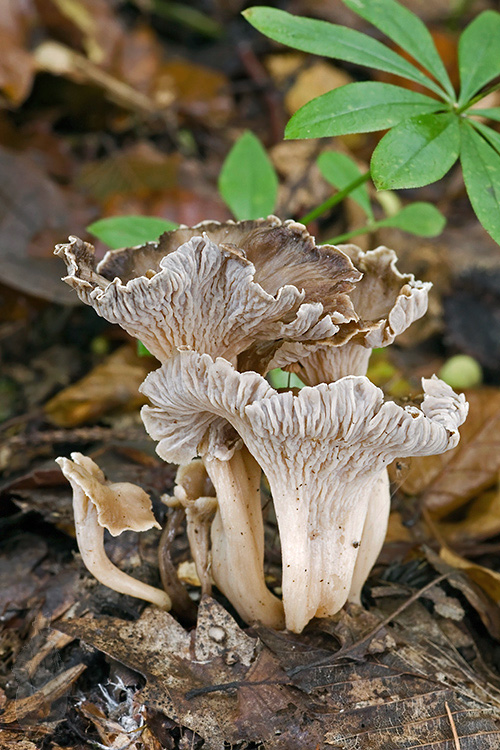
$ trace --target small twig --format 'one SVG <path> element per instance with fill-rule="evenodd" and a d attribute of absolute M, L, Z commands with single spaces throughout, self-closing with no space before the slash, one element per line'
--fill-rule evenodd
<path fill-rule="evenodd" d="M 451 728 L 455 746 L 455 750 L 461 750 L 460 742 L 459 738 L 451 711 L 446 700 L 445 703 L 445 708 L 447 713 Z"/>
<path fill-rule="evenodd" d="M 160 575 L 163 587 L 172 600 L 172 609 L 183 623 L 191 625 L 196 621 L 197 608 L 179 579 L 171 554 L 172 545 L 180 524 L 184 517 L 184 509 L 176 508 L 170 513 L 160 539 L 158 550 L 158 559 Z"/>
<path fill-rule="evenodd" d="M 261 91 L 269 112 L 269 119 L 270 129 L 273 145 L 283 140 L 284 123 L 283 116 L 278 95 L 272 84 L 271 80 L 264 67 L 255 54 L 251 46 L 246 43 L 242 43 L 238 45 L 238 53 L 242 63 L 248 75 Z"/>
<path fill-rule="evenodd" d="M 264 685 L 268 686 L 283 685 L 288 685 L 284 678 L 283 680 L 265 680 L 257 681 L 241 680 L 207 686 L 190 690 L 186 692 L 185 697 L 188 701 L 198 696 L 221 691 L 225 691 L 242 687 L 258 687 Z"/>
<path fill-rule="evenodd" d="M 311 664 L 299 666 L 288 672 L 289 676 L 293 676 L 298 673 L 305 670 L 321 666 L 331 666 L 332 656 L 336 659 L 340 657 L 345 657 L 357 649 L 367 641 L 371 640 L 378 632 L 387 626 L 390 622 L 396 618 L 427 591 L 435 585 L 449 577 L 450 573 L 447 573 L 440 576 L 417 591 L 390 615 L 382 621 L 364 637 L 347 649 L 342 649 L 331 656 L 325 658 Z"/>

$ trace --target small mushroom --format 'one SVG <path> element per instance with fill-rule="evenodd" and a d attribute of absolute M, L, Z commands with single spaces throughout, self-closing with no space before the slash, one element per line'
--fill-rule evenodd
<path fill-rule="evenodd" d="M 268 362 L 283 343 L 330 338 L 338 331 L 338 324 L 356 317 L 348 293 L 360 275 L 346 255 L 330 245 L 318 249 L 303 225 L 290 221 L 283 223 L 274 216 L 264 220 L 221 224 L 210 222 L 165 233 L 158 242 L 108 253 L 100 263 L 96 264 L 93 246 L 74 237 L 66 244 L 56 246 L 56 253 L 64 258 L 69 272 L 64 281 L 74 287 L 80 298 L 110 322 L 117 323 L 143 342 L 162 363 L 180 349 L 192 349 L 215 357 L 223 356 L 243 369 L 254 369 L 264 373 Z M 297 360 L 290 343 L 287 362 Z"/>
<path fill-rule="evenodd" d="M 179 466 L 176 476 L 173 497 L 163 499 L 171 507 L 178 505 L 182 506 L 185 510 L 188 540 L 198 576 L 200 580 L 203 594 L 211 595 L 211 579 L 209 571 L 210 565 L 209 555 L 210 547 L 210 530 L 217 507 L 217 499 L 202 460 L 196 459 L 186 464 Z"/>
<path fill-rule="evenodd" d="M 260 490 L 261 468 L 241 442 L 221 453 L 221 438 L 232 439 L 225 430 L 203 442 L 199 449 L 204 461 L 197 459 L 181 465 L 177 473 L 174 497 L 167 500 L 168 505 L 180 504 L 186 509 L 187 533 L 203 593 L 210 593 L 211 581 L 209 571 L 208 540 L 211 534 L 211 573 L 217 586 L 231 602 L 242 618 L 249 622 L 259 621 L 270 627 L 281 628 L 284 624 L 282 602 L 267 589 L 264 576 L 264 533 Z M 216 488 L 217 496 L 206 496 L 210 486 Z"/>
<path fill-rule="evenodd" d="M 160 528 L 152 513 L 150 497 L 139 487 L 129 483 L 107 483 L 104 474 L 90 458 L 78 453 L 71 453 L 71 460 L 61 457 L 56 459 L 63 473 L 72 486 L 76 536 L 79 549 L 83 561 L 88 570 L 104 585 L 118 592 L 148 601 L 165 610 L 171 609 L 170 597 L 163 591 L 135 579 L 117 568 L 106 555 L 104 547 L 104 528 L 108 529 L 112 536 L 116 536 L 126 530 L 144 531 L 154 527 Z"/>
<path fill-rule="evenodd" d="M 153 407 L 143 407 L 142 414 L 147 431 L 158 442 L 157 453 L 167 461 L 186 461 L 196 454 L 212 419 L 223 417 L 234 427 L 268 478 L 275 506 L 282 546 L 283 574 L 282 589 L 287 628 L 299 633 L 311 618 L 332 615 L 342 607 L 354 586 L 353 597 L 357 595 L 367 573 L 367 561 L 373 558 L 368 532 L 374 520 L 367 515 L 374 488 L 386 466 L 396 457 L 441 453 L 455 446 L 459 439 L 458 427 L 465 419 L 467 407 L 463 394 L 457 396 L 449 386 L 437 379 L 423 380 L 424 399 L 420 410 L 409 406 L 402 408 L 391 402 L 384 403 L 383 392 L 363 376 L 345 377 L 333 383 L 303 388 L 296 397 L 290 392 L 277 394 L 258 373 L 239 373 L 227 361 L 191 352 L 182 352 L 146 378 L 142 390 L 153 403 Z M 355 565 L 362 546 L 364 560 L 354 578 Z M 179 433 L 186 437 L 181 443 Z"/>

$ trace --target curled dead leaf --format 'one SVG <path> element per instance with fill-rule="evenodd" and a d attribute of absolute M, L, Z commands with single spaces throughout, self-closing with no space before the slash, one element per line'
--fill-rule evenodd
<path fill-rule="evenodd" d="M 466 571 L 469 577 L 475 582 L 496 602 L 500 603 L 500 574 L 490 569 L 472 562 L 458 555 L 447 548 L 442 548 L 440 552 L 440 557 L 448 564 L 458 569 Z"/>
<path fill-rule="evenodd" d="M 441 517 L 465 504 L 481 491 L 496 484 L 500 467 L 500 389 L 485 388 L 465 393 L 470 405 L 468 418 L 460 430 L 460 443 L 456 448 L 438 456 L 413 458 L 407 474 L 401 485 L 401 490 L 407 495 L 420 495 L 427 508 L 435 517 Z"/>

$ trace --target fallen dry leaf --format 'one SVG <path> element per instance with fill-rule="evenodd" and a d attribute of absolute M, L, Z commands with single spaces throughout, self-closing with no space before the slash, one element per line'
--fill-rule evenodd
<path fill-rule="evenodd" d="M 467 575 L 467 569 L 461 565 L 464 558 L 458 558 L 458 566 L 452 563 L 459 557 L 450 552 L 450 563 L 446 562 L 443 557 L 427 547 L 425 553 L 428 560 L 439 573 L 446 574 L 448 583 L 461 592 L 476 611 L 487 629 L 493 638 L 500 641 L 500 609 L 498 605 L 490 596 L 485 593 L 484 589 Z"/>
<path fill-rule="evenodd" d="M 440 522 L 439 529 L 447 541 L 453 544 L 459 543 L 461 544 L 481 541 L 500 534 L 500 489 L 483 492 L 477 499 L 470 502 L 464 510 L 464 516 L 459 520 Z"/>
<path fill-rule="evenodd" d="M 2 53 L 0 56 L 0 89 L 12 105 L 19 105 L 26 99 L 31 89 L 35 72 L 35 66 L 33 58 L 31 54 L 20 46 L 0 27 L 0 42 Z"/>
<path fill-rule="evenodd" d="M 399 487 L 407 495 L 420 495 L 427 508 L 436 516 L 440 517 L 462 506 L 481 491 L 495 484 L 500 470 L 500 389 L 484 388 L 480 390 L 465 392 L 470 405 L 469 414 L 465 423 L 460 429 L 460 443 L 456 448 L 438 456 L 412 458 L 406 477 Z"/>
<path fill-rule="evenodd" d="M 35 21 L 36 15 L 34 4 L 29 0 L 22 2 L 15 0 L 4 0 L 0 20 L 0 42 L 2 53 L 0 57 L 0 89 L 11 105 L 18 106 L 25 100 L 31 89 L 35 72 L 35 66 L 32 56 L 27 48 L 27 44 L 32 26 Z"/>
<path fill-rule="evenodd" d="M 332 621 L 319 621 L 323 631 L 309 630 L 300 636 L 258 628 L 259 638 L 248 636 L 216 601 L 206 598 L 201 602 L 197 629 L 187 634 L 169 614 L 148 608 L 137 622 L 128 622 L 114 618 L 84 619 L 62 622 L 61 630 L 81 639 L 144 675 L 148 683 L 134 698 L 201 736 L 206 750 L 221 750 L 229 744 L 254 742 L 265 745 L 266 750 L 303 750 L 307 748 L 328 748 L 366 750 L 387 750 L 393 748 L 449 750 L 454 737 L 447 710 L 448 705 L 462 750 L 498 750 L 500 731 L 494 721 L 500 717 L 500 694 L 481 674 L 476 675 L 423 606 L 415 602 L 396 617 L 397 629 L 393 631 L 398 644 L 387 629 L 379 632 L 371 626 L 381 620 L 356 607 Z M 356 644 L 366 640 L 362 650 Z M 345 645 L 338 652 L 338 642 Z M 372 634 L 366 639 L 367 627 Z"/>
<path fill-rule="evenodd" d="M 479 585 L 496 603 L 500 602 L 500 574 L 490 569 L 472 562 L 458 555 L 448 548 L 442 548 L 440 552 L 440 556 L 445 562 L 453 567 L 466 571 L 469 577 Z"/>
<path fill-rule="evenodd" d="M 159 111 L 172 102 L 165 102 L 158 108 L 156 101 L 107 72 L 84 55 L 59 42 L 53 41 L 44 41 L 33 51 L 33 57 L 38 71 L 66 77 L 80 84 L 91 84 L 101 88 L 109 99 L 120 106 L 145 115 L 150 115 Z"/>
<path fill-rule="evenodd" d="M 38 750 L 37 745 L 33 742 L 25 737 L 22 736 L 19 731 L 11 731 L 0 728 L 0 750 Z"/>
<path fill-rule="evenodd" d="M 227 123 L 232 107 L 232 100 L 229 94 L 229 81 L 223 73 L 189 61 L 180 59 L 168 62 L 163 65 L 158 75 L 156 83 L 156 96 L 161 102 L 167 90 L 172 92 L 171 104 L 182 114 L 201 120 L 209 120 L 212 127 L 220 127 Z"/>
<path fill-rule="evenodd" d="M 117 195 L 121 197 L 131 195 L 140 200 L 152 194 L 174 187 L 177 183 L 177 176 L 179 164 L 179 155 L 166 155 L 151 144 L 143 141 L 135 144 L 130 148 L 118 151 L 107 158 L 85 164 L 76 183 L 95 199 L 102 203 Z"/>
<path fill-rule="evenodd" d="M 41 579 L 36 574 L 35 570 L 37 566 L 47 553 L 47 545 L 43 540 L 31 535 L 20 539 L 13 538 L 10 543 L 4 546 L 0 560 L 0 579 L 2 583 L 0 590 L 0 615 L 5 622 L 17 611 L 26 606 L 30 598 L 37 590 L 41 583 Z"/>
<path fill-rule="evenodd" d="M 145 403 L 145 398 L 138 393 L 139 387 L 148 373 L 159 365 L 154 357 L 139 357 L 131 346 L 124 346 L 110 355 L 84 378 L 61 391 L 45 405 L 45 414 L 53 424 L 63 427 L 71 427 L 94 421 L 104 414 L 118 407 L 131 410 Z"/>

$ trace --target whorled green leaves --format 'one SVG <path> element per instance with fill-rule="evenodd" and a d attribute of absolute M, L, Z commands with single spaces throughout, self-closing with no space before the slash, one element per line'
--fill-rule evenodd
<path fill-rule="evenodd" d="M 390 39 L 407 52 L 438 81 L 448 96 L 454 99 L 454 91 L 445 67 L 438 53 L 430 33 L 419 17 L 394 0 L 342 0 L 346 6 L 384 33 Z"/>
<path fill-rule="evenodd" d="M 459 106 L 466 103 L 487 83 L 500 74 L 500 14 L 494 11 L 485 11 L 472 21 L 462 34 L 459 43 L 458 57 L 461 86 L 459 101 Z"/>
<path fill-rule="evenodd" d="M 459 43 L 460 95 L 456 94 L 430 33 L 423 22 L 412 12 L 395 0 L 342 0 L 347 7 L 373 25 L 413 59 L 408 61 L 389 47 L 355 30 L 313 19 L 297 17 L 273 8 L 257 7 L 245 11 L 246 18 L 258 29 L 277 41 L 307 52 L 371 67 L 421 83 L 440 98 L 433 99 L 398 86 L 367 81 L 341 87 L 310 101 L 291 118 L 286 129 L 286 138 L 310 138 L 389 129 L 375 150 L 371 162 L 371 174 L 377 188 L 406 188 L 424 186 L 442 178 L 460 157 L 467 189 L 476 214 L 487 230 L 499 243 L 497 180 L 500 155 L 500 136 L 496 130 L 472 119 L 476 114 L 500 122 L 500 108 L 470 109 L 480 99 L 487 85 L 500 75 L 500 12 L 487 10 L 474 19 L 461 35 Z"/>
<path fill-rule="evenodd" d="M 421 84 L 436 93 L 440 93 L 441 89 L 432 80 L 404 58 L 380 42 L 367 35 L 353 29 L 319 20 L 295 16 L 285 11 L 265 6 L 257 6 L 242 12 L 246 19 L 259 31 L 276 41 L 302 51 L 365 66 L 394 74 Z"/>

